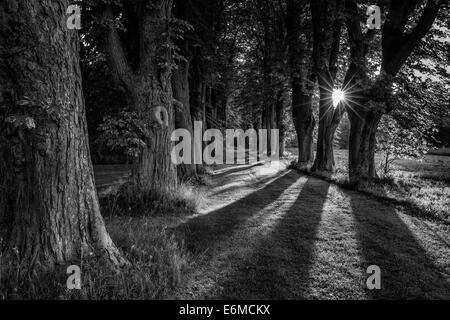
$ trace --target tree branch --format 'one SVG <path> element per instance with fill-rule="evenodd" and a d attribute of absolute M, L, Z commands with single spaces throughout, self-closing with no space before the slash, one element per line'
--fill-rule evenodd
<path fill-rule="evenodd" d="M 114 17 L 112 9 L 109 4 L 102 12 L 102 17 L 107 24 L 107 29 L 105 33 L 104 42 L 105 50 L 107 58 L 109 61 L 113 72 L 112 72 L 117 81 L 121 84 L 128 90 L 129 90 L 132 84 L 132 79 L 133 75 L 127 60 L 125 54 L 120 38 L 114 25 Z"/>
<path fill-rule="evenodd" d="M 409 16 L 417 4 L 417 0 L 408 1 L 394 0 L 393 1 L 389 10 L 388 18 L 383 28 L 383 58 L 382 65 L 385 72 L 391 76 L 395 76 L 420 41 L 431 28 L 436 18 L 440 8 L 444 4 L 445 0 L 428 0 L 423 12 L 415 28 L 409 33 L 405 35 L 404 30 Z M 399 19 L 397 22 L 395 19 Z"/>
<path fill-rule="evenodd" d="M 357 3 L 353 0 L 345 0 L 346 16 L 346 23 L 347 31 L 349 39 L 350 51 L 350 68 L 361 71 L 365 69 L 366 65 L 366 53 L 365 40 L 362 32 L 360 18 L 358 12 Z"/>

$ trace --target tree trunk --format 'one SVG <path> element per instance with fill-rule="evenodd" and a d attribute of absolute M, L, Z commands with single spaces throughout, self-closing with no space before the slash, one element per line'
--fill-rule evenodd
<path fill-rule="evenodd" d="M 289 0 L 287 3 L 287 12 L 286 19 L 288 52 L 288 60 L 290 75 L 290 82 L 292 90 L 292 106 L 293 122 L 297 133 L 298 149 L 298 160 L 297 167 L 302 170 L 310 170 L 313 162 L 313 134 L 315 125 L 315 121 L 312 110 L 313 80 L 307 60 L 309 52 L 306 42 L 302 40 L 302 14 L 307 1 Z"/>
<path fill-rule="evenodd" d="M 317 146 L 317 150 L 313 168 L 314 171 L 331 173 L 335 171 L 334 150 L 334 139 L 335 133 L 344 114 L 344 109 L 341 103 L 335 109 L 332 103 L 332 93 L 333 87 L 328 84 L 333 83 L 332 78 L 329 78 L 325 81 L 319 80 L 320 91 L 319 114 L 319 122 Z M 318 78 L 325 79 L 325 75 L 322 75 Z"/>
<path fill-rule="evenodd" d="M 148 191 L 157 190 L 162 191 L 169 190 L 175 186 L 176 180 L 176 170 L 175 166 L 171 161 L 171 148 L 172 150 L 171 134 L 175 128 L 174 124 L 173 109 L 173 100 L 171 92 L 170 78 L 166 78 L 161 81 L 161 75 L 159 75 L 160 79 L 157 79 L 158 74 L 147 70 L 137 82 L 141 85 L 136 87 L 134 96 L 135 98 L 135 110 L 147 125 L 148 135 L 147 133 L 146 146 L 142 148 L 138 160 L 134 163 L 132 171 L 132 178 L 136 185 L 142 190 Z M 162 107 L 168 112 L 160 117 L 169 117 L 163 124 L 157 122 L 153 119 L 157 111 L 156 107 Z"/>
<path fill-rule="evenodd" d="M 267 130 L 267 137 L 268 141 L 271 141 L 271 130 L 273 129 L 277 129 L 277 125 L 276 116 L 277 118 L 276 105 L 272 102 L 274 101 L 267 101 L 266 99 L 266 103 L 263 107 L 262 119 L 262 128 Z M 270 143 L 268 143 L 267 148 L 268 155 L 271 155 L 272 153 L 271 147 Z"/>
<path fill-rule="evenodd" d="M 349 174 L 350 182 L 354 183 L 374 178 L 376 178 L 375 159 L 376 137 L 377 128 L 383 114 L 377 109 L 372 108 L 366 111 L 358 110 L 358 114 L 352 111 L 349 111 L 349 117 L 351 124 L 349 147 Z"/>
<path fill-rule="evenodd" d="M 189 61 L 181 61 L 177 69 L 173 71 L 172 78 L 172 88 L 175 101 L 175 129 L 187 129 L 193 137 L 193 125 L 190 108 L 189 85 L 188 73 L 189 67 Z M 178 176 L 183 179 L 196 178 L 196 168 L 195 164 L 182 164 L 178 166 Z"/>
<path fill-rule="evenodd" d="M 281 157 L 284 155 L 285 151 L 285 128 L 283 122 L 285 115 L 283 96 L 283 90 L 280 90 L 277 95 L 276 117 L 276 125 L 279 130 L 279 156 Z"/>
<path fill-rule="evenodd" d="M 310 170 L 313 162 L 313 133 L 315 125 L 315 120 L 312 111 L 312 99 L 311 95 L 303 91 L 302 84 L 299 79 L 292 79 L 292 104 L 293 120 L 297 135 L 298 147 L 298 160 L 297 167 L 302 170 Z"/>
<path fill-rule="evenodd" d="M 139 21 L 139 58 L 137 70 L 132 70 L 131 66 L 127 59 L 121 41 L 114 24 L 114 17 L 111 7 L 107 6 L 103 13 L 109 24 L 106 40 L 106 51 L 109 62 L 116 77 L 125 87 L 132 97 L 134 110 L 142 121 L 141 125 L 143 129 L 140 133 L 144 135 L 145 146 L 141 148 L 139 156 L 133 165 L 132 174 L 132 180 L 137 188 L 143 191 L 149 192 L 155 189 L 162 191 L 172 189 L 176 183 L 176 167 L 172 164 L 170 155 L 172 143 L 170 138 L 174 128 L 173 103 L 170 65 L 172 61 L 171 51 L 166 47 L 170 40 L 168 36 L 168 26 L 171 16 L 172 0 L 159 0 L 154 2 L 151 8 L 144 3 L 136 2 L 136 17 Z"/>
<path fill-rule="evenodd" d="M 190 93 L 190 106 L 191 116 L 193 121 L 202 121 L 202 130 L 204 131 L 207 126 L 206 125 L 205 106 L 203 96 L 204 98 L 204 82 L 203 71 L 201 65 L 201 58 L 202 54 L 200 48 L 194 48 L 192 63 L 191 62 L 190 71 L 189 85 Z M 203 165 L 197 163 L 196 170 L 198 174 L 205 172 Z M 203 140 L 201 145 L 204 145 Z M 203 131 L 202 134 L 203 137 Z"/>
<path fill-rule="evenodd" d="M 6 249 L 17 249 L 21 264 L 28 273 L 36 264 L 46 269 L 71 261 L 76 261 L 90 253 L 105 254 L 109 260 L 118 265 L 126 263 L 107 233 L 99 208 L 88 144 L 87 130 L 79 64 L 77 31 L 66 28 L 66 10 L 70 1 L 57 1 L 7 0 L 0 3 L 1 24 L 0 69 L 1 94 L 0 99 L 0 177 L 1 185 L 0 208 L 7 221 Z"/>
<path fill-rule="evenodd" d="M 316 156 L 313 168 L 312 170 L 331 173 L 335 170 L 335 166 L 333 150 L 334 135 L 342 116 L 341 108 L 334 108 L 332 96 L 337 69 L 337 63 L 340 45 L 340 38 L 342 21 L 344 6 L 344 1 L 340 0 L 316 0 L 310 1 L 313 26 L 313 33 L 314 39 L 313 50 L 314 68 L 317 75 L 320 91 L 319 114 L 319 124 Z"/>

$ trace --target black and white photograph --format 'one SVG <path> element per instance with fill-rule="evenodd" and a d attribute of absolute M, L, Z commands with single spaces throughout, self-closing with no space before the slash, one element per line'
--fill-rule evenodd
<path fill-rule="evenodd" d="M 166 319 L 241 317 L 270 319 L 283 309 L 283 301 L 299 308 L 304 300 L 450 300 L 450 6 L 448 0 L 0 0 L 0 301 L 146 300 L 150 303 L 165 303 Z"/>

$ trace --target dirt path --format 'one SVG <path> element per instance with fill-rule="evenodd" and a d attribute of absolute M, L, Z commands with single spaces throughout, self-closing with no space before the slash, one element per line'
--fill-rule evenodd
<path fill-rule="evenodd" d="M 187 218 L 175 231 L 183 237 L 188 249 L 198 258 L 197 269 L 192 272 L 179 298 L 200 299 L 255 299 L 348 298 L 450 298 L 450 233 L 441 226 L 397 212 L 394 208 L 356 192 L 344 190 L 319 179 L 301 175 L 291 170 L 259 167 L 235 166 L 216 171 L 207 201 L 198 215 Z M 382 289 L 374 291 L 366 290 L 366 268 L 371 265 L 378 265 L 381 269 Z"/>

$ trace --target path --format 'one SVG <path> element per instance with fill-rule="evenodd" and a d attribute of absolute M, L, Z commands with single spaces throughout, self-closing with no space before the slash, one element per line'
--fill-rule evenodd
<path fill-rule="evenodd" d="M 185 287 L 177 298 L 200 299 L 212 298 L 239 299 L 287 299 L 316 298 L 328 299 L 387 298 L 450 298 L 450 234 L 443 226 L 421 220 L 396 211 L 394 208 L 359 193 L 341 189 L 322 180 L 302 175 L 291 170 L 261 167 L 233 166 L 217 171 L 213 178 L 213 186 L 208 192 L 207 201 L 198 214 L 188 218 L 174 229 L 176 234 L 184 240 L 187 247 L 197 259 L 197 269 L 192 271 Z M 366 268 L 371 265 L 377 265 L 381 268 L 382 290 L 366 290 Z"/>

